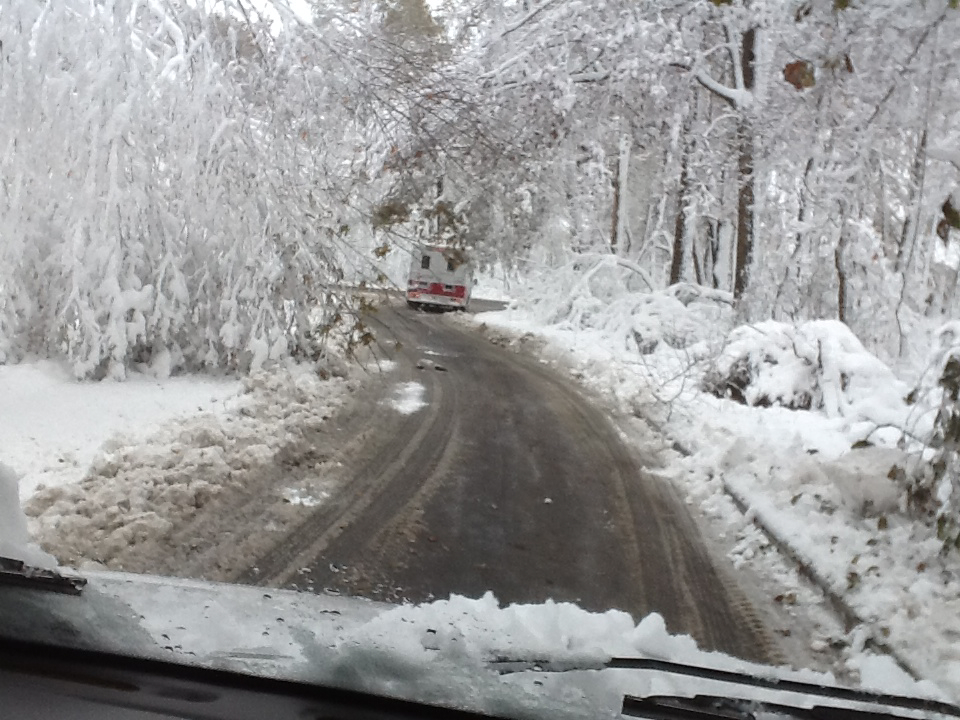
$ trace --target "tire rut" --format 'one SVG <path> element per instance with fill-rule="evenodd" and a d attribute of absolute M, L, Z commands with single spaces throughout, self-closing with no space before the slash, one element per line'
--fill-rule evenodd
<path fill-rule="evenodd" d="M 749 601 L 707 549 L 699 528 L 673 485 L 646 472 L 641 457 L 624 445 L 611 419 L 561 377 L 531 357 L 497 348 L 482 337 L 459 330 L 437 318 L 397 312 L 375 320 L 395 342 L 396 355 L 406 364 L 414 364 L 421 348 L 449 358 L 450 373 L 400 369 L 428 385 L 428 405 L 403 422 L 378 427 L 369 441 L 351 446 L 365 457 L 346 470 L 341 495 L 316 510 L 236 578 L 242 582 L 344 591 L 381 600 L 423 600 L 453 592 L 468 594 L 489 589 L 510 602 L 539 602 L 548 597 L 579 602 L 589 609 L 621 608 L 637 617 L 659 611 L 671 632 L 691 634 L 701 646 L 761 662 L 780 659 L 773 639 Z"/>
<path fill-rule="evenodd" d="M 402 424 L 389 449 L 402 448 L 396 456 L 379 453 L 352 474 L 353 482 L 341 488 L 341 494 L 333 501 L 320 507 L 292 530 L 268 552 L 260 556 L 249 568 L 235 577 L 234 582 L 250 584 L 279 586 L 288 582 L 309 559 L 319 553 L 351 522 L 365 511 L 400 472 L 424 439 L 443 419 L 443 397 L 439 382 L 431 382 L 430 397 L 425 414 L 418 413 Z"/>

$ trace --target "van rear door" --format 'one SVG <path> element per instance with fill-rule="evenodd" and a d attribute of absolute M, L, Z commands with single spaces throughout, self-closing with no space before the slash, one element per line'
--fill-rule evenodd
<path fill-rule="evenodd" d="M 462 251 L 446 248 L 428 248 L 419 248 L 413 255 L 408 279 L 407 296 L 408 302 L 454 308 L 466 307 L 469 300 L 472 273 Z"/>

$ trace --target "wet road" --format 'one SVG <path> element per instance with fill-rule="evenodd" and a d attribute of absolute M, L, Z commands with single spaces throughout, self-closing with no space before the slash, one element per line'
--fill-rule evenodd
<path fill-rule="evenodd" d="M 501 602 L 573 601 L 590 610 L 622 609 L 638 618 L 654 610 L 664 616 L 669 631 L 691 634 L 701 646 L 760 661 L 772 660 L 769 636 L 729 576 L 715 567 L 696 526 L 671 486 L 644 472 L 644 460 L 626 447 L 604 411 L 585 399 L 566 379 L 528 355 L 504 349 L 446 317 L 398 308 L 381 310 L 377 316 L 378 338 L 398 368 L 387 376 L 392 384 L 415 382 L 423 386 L 424 407 L 404 416 L 379 402 L 359 403 L 355 417 L 344 418 L 341 458 L 349 467 L 350 480 L 332 502 L 322 505 L 237 579 L 266 585 L 329 590 L 387 601 L 421 601 L 456 593 L 475 597 L 491 589 Z"/>

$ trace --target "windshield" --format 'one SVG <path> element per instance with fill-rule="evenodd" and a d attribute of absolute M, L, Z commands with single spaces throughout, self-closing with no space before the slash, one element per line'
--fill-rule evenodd
<path fill-rule="evenodd" d="M 623 698 L 692 686 L 608 667 L 613 658 L 654 658 L 960 702 L 960 405 L 960 150 L 960 11 L 955 0 L 507 0 L 224 0 L 204 2 L 4 0 L 0 12 L 0 555 L 0 613 L 12 636 L 325 683 L 521 716 L 525 703 L 561 710 L 573 702 L 619 714 Z"/>

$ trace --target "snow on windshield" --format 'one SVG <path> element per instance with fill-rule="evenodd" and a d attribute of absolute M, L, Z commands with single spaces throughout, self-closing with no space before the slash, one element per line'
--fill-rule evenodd
<path fill-rule="evenodd" d="M 118 602 L 129 609 L 128 616 L 157 643 L 151 647 L 132 629 L 101 621 L 102 643 L 126 642 L 131 652 L 199 665 L 292 680 L 314 682 L 504 716 L 545 717 L 619 717 L 623 697 L 668 694 L 687 697 L 700 692 L 793 703 L 806 701 L 795 694 L 733 685 L 654 671 L 604 669 L 612 658 L 647 658 L 708 668 L 835 686 L 832 674 L 755 665 L 724 654 L 699 650 L 691 637 L 668 632 L 662 617 L 654 613 L 638 622 L 623 612 L 590 613 L 570 603 L 501 605 L 491 592 L 475 599 L 455 596 L 422 605 L 397 607 L 337 597 L 107 573 L 92 573 L 89 580 L 98 593 L 87 601 L 86 613 L 115 612 Z M 866 689 L 942 700 L 945 696 L 929 683 L 916 683 L 889 658 L 861 654 L 852 659 Z M 98 642 L 92 626 L 81 631 L 81 642 Z"/>

